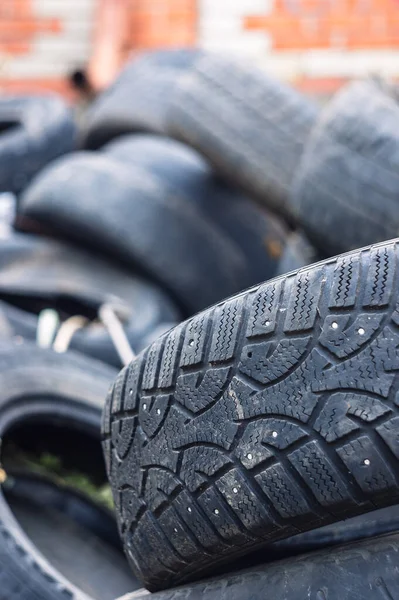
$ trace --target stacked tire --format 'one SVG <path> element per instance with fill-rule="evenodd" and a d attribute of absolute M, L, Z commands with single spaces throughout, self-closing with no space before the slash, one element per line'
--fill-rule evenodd
<path fill-rule="evenodd" d="M 1 533 L 0 538 L 0 561 L 3 574 L 0 599 L 24 598 L 45 599 L 66 598 L 108 600 L 139 586 L 129 574 L 117 540 L 114 521 L 110 513 L 98 507 L 87 499 L 36 475 L 12 470 L 17 446 L 32 456 L 37 452 L 49 452 L 63 457 L 66 462 L 78 466 L 81 472 L 88 471 L 94 480 L 106 481 L 100 446 L 100 422 L 102 405 L 110 382 L 114 376 L 114 371 L 103 364 L 77 355 L 62 356 L 38 349 L 33 345 L 14 346 L 3 342 L 0 347 L 0 376 L 2 380 L 1 407 L 2 465 L 2 490 L 0 494 Z M 81 552 L 83 538 L 88 552 L 85 559 Z M 81 549 L 78 555 L 76 545 Z"/>
<path fill-rule="evenodd" d="M 56 99 L 0 100 L 0 190 L 18 195 L 16 221 L 0 244 L 0 434 L 1 442 L 0 561 L 3 577 L 0 600 L 70 598 L 74 600 L 171 599 L 274 597 L 278 600 L 394 597 L 399 581 L 399 444 L 398 440 L 399 332 L 398 240 L 385 241 L 399 232 L 398 190 L 397 87 L 374 78 L 349 84 L 322 108 L 292 88 L 243 63 L 198 50 L 154 51 L 129 61 L 114 84 L 91 104 L 78 136 L 70 110 Z M 103 506 L 108 477 L 112 491 L 113 509 Z"/>

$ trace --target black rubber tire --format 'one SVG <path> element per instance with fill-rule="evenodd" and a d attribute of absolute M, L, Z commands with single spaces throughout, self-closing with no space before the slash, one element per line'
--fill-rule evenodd
<path fill-rule="evenodd" d="M 158 314 L 162 308 L 162 304 L 157 304 L 156 296 L 149 294 L 145 287 L 138 291 L 137 298 L 140 302 L 136 303 L 133 309 L 131 318 L 126 322 L 122 322 L 123 328 L 132 349 L 136 353 L 144 349 L 155 340 L 177 324 L 177 322 L 163 322 L 152 321 L 152 317 Z M 123 365 L 109 334 L 97 319 L 91 324 L 75 332 L 69 344 L 69 349 L 86 355 L 120 369 Z M 0 340 L 12 340 L 17 343 L 21 343 L 26 340 L 33 341 L 37 340 L 38 322 L 37 315 L 0 300 Z M 24 303 L 28 303 L 28 298 L 20 298 Z M 46 308 L 52 308 L 53 303 L 49 303 Z"/>
<path fill-rule="evenodd" d="M 399 531 L 399 505 L 394 505 L 363 514 L 318 528 L 314 530 L 304 532 L 293 536 L 267 545 L 258 550 L 231 562 L 222 569 L 223 573 L 229 573 L 275 561 L 315 551 L 322 550 L 327 547 L 332 548 L 347 543 L 375 537 Z"/>
<path fill-rule="evenodd" d="M 104 153 L 128 165 L 140 166 L 152 174 L 160 178 L 171 194 L 184 198 L 207 218 L 237 247 L 241 250 L 242 258 L 245 262 L 246 280 L 241 281 L 241 289 L 274 276 L 287 240 L 287 231 L 285 225 L 271 213 L 217 178 L 200 155 L 190 148 L 176 141 L 153 135 L 131 135 L 122 137 L 104 147 Z"/>
<path fill-rule="evenodd" d="M 276 542 L 256 553 L 265 561 L 265 554 L 271 561 L 281 557 L 287 557 L 322 549 L 326 547 L 333 547 L 347 543 L 375 537 L 390 533 L 399 531 L 399 504 L 377 510 L 319 528 L 315 530 L 302 533 L 287 539 Z"/>
<path fill-rule="evenodd" d="M 147 50 L 143 52 L 138 56 L 133 52 L 130 62 L 124 67 L 117 80 L 126 78 L 130 78 L 131 66 L 138 64 L 149 67 L 168 68 L 184 71 L 192 67 L 193 63 L 203 52 L 196 48 L 184 47 L 177 47 L 175 48 L 168 48 L 153 50 Z"/>
<path fill-rule="evenodd" d="M 100 305 L 107 303 L 123 307 L 126 319 L 122 322 L 133 350 L 141 350 L 153 331 L 165 323 L 175 323 L 180 321 L 180 313 L 166 294 L 155 285 L 110 262 L 67 244 L 33 235 L 14 233 L 8 238 L 0 239 L 0 335 L 2 339 L 18 336 L 32 340 L 36 340 L 37 324 L 37 313 L 44 308 L 53 308 L 60 312 L 61 321 L 76 314 L 95 319 Z M 97 319 L 96 323 L 74 334 L 71 343 L 71 348 L 120 368 L 122 364 L 110 337 L 106 330 L 100 326 Z"/>
<path fill-rule="evenodd" d="M 185 322 L 154 343 L 118 376 L 104 413 L 104 448 L 126 552 L 136 573 L 150 590 L 160 589 L 201 575 L 208 569 L 276 540 L 399 502 L 399 448 L 398 444 L 399 408 L 396 395 L 399 385 L 398 241 L 392 241 L 340 256 L 276 279 L 227 300 Z"/>
<path fill-rule="evenodd" d="M 317 247 L 331 254 L 347 251 L 365 245 L 393 238 L 399 234 L 399 136 L 396 125 L 399 118 L 398 90 L 373 79 L 350 84 L 337 94 L 325 109 L 311 135 L 294 183 L 292 193 L 292 205 L 301 224 Z"/>
<path fill-rule="evenodd" d="M 289 87 L 270 78 L 261 71 L 252 70 L 246 66 L 209 54 L 197 61 L 195 67 L 182 79 L 173 98 L 167 119 L 168 133 L 190 145 L 206 156 L 215 169 L 229 182 L 257 198 L 267 206 L 291 218 L 292 212 L 288 203 L 290 187 L 306 141 L 317 115 L 317 111 L 310 101 Z"/>
<path fill-rule="evenodd" d="M 65 464 L 69 461 L 82 472 L 88 472 L 103 483 L 105 475 L 100 449 L 100 423 L 103 400 L 115 371 L 99 363 L 74 354 L 58 355 L 29 344 L 18 346 L 0 343 L 0 435 L 2 440 L 1 457 L 2 467 L 7 470 L 7 446 L 18 439 L 18 447 L 23 444 L 32 448 L 48 448 L 50 443 L 53 452 L 62 445 L 66 453 Z M 64 577 L 53 566 L 34 546 L 16 520 L 1 489 L 0 494 L 0 557 L 1 573 L 0 600 L 50 600 L 61 599 L 86 600 L 90 598 Z"/>
<path fill-rule="evenodd" d="M 17 472 L 8 476 L 2 488 L 7 502 L 15 518 L 34 545 L 51 564 L 79 589 L 97 600 L 114 600 L 116 596 L 131 590 L 135 583 L 127 563 L 123 556 L 114 517 L 111 512 L 99 506 L 87 497 L 66 486 L 62 486 L 49 479 L 33 473 Z"/>
<path fill-rule="evenodd" d="M 273 241 L 268 259 L 268 246 L 264 244 L 260 253 L 263 258 L 258 270 L 252 269 L 242 246 L 203 210 L 197 205 L 209 201 L 211 193 L 215 206 L 213 214 L 219 210 L 222 221 L 227 205 L 231 207 L 235 199 L 218 188 L 208 171 L 197 169 L 196 186 L 179 184 L 176 174 L 176 184 L 173 188 L 167 179 L 138 165 L 124 164 L 110 156 L 98 153 L 77 153 L 59 161 L 40 175 L 21 198 L 19 215 L 40 224 L 55 233 L 61 233 L 118 259 L 134 269 L 139 268 L 159 284 L 168 290 L 187 315 L 261 280 L 259 273 L 268 278 L 274 274 L 277 264 L 276 258 L 271 255 L 277 246 L 280 251 L 285 239 L 284 231 L 266 218 L 261 221 L 266 239 Z M 251 210 L 246 200 L 236 195 L 238 207 L 241 201 L 249 214 Z M 258 253 L 259 239 L 253 244 Z"/>
<path fill-rule="evenodd" d="M 179 597 L 188 600 L 235 600 L 268 598 L 275 600 L 352 600 L 358 598 L 363 600 L 396 599 L 399 584 L 399 533 L 342 546 L 333 550 L 329 549 L 261 566 L 254 569 L 233 573 L 172 590 L 149 595 L 137 593 L 125 596 L 122 600 L 174 600 Z"/>
<path fill-rule="evenodd" d="M 143 350 L 171 329 L 177 325 L 177 323 L 165 323 L 160 325 L 152 331 L 150 335 L 146 336 L 142 341 L 142 345 L 139 351 Z"/>
<path fill-rule="evenodd" d="M 53 159 L 72 150 L 76 142 L 76 130 L 71 111 L 60 98 L 53 96 L 21 96 L 13 97 L 0 97 L 0 192 L 12 192 L 18 195 L 39 171 Z"/>
<path fill-rule="evenodd" d="M 314 248 L 305 235 L 299 232 L 295 232 L 290 235 L 288 239 L 281 257 L 278 264 L 276 275 L 283 275 L 291 271 L 296 270 L 313 263 L 317 262 L 323 258 L 318 251 Z"/>
<path fill-rule="evenodd" d="M 81 147 L 88 149 L 96 149 L 113 139 L 126 133 L 145 131 L 160 133 L 166 133 L 166 127 L 165 123 L 171 97 L 178 81 L 184 72 L 192 66 L 200 54 L 199 50 L 189 49 L 149 52 L 131 60 L 123 70 L 113 85 L 95 100 L 87 113 L 81 135 Z"/>

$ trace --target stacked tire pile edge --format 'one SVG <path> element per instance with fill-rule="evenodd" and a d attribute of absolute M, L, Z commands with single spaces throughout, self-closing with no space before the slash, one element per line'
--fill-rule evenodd
<path fill-rule="evenodd" d="M 0 204 L 15 198 L 10 217 L 3 218 L 0 243 L 0 483 L 0 600 L 222 599 L 327 600 L 395 598 L 399 587 L 399 212 L 398 89 L 393 83 L 374 78 L 347 84 L 322 108 L 290 87 L 241 62 L 196 50 L 150 52 L 128 62 L 116 81 L 93 101 L 78 128 L 72 111 L 57 97 L 0 98 Z"/>

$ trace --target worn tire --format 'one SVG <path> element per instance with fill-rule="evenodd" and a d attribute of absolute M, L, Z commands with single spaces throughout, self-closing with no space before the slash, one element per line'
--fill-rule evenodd
<path fill-rule="evenodd" d="M 187 600 L 233 600 L 267 598 L 279 600 L 353 600 L 357 598 L 364 600 L 394 599 L 399 585 L 399 533 L 350 544 L 273 563 L 260 566 L 256 568 L 217 577 L 171 590 L 150 595 L 137 593 L 125 596 L 119 600 L 173 600 L 180 598 Z"/>
<path fill-rule="evenodd" d="M 337 546 L 347 543 L 375 537 L 399 531 L 399 504 L 377 510 L 322 527 L 318 529 L 299 534 L 290 538 L 276 542 L 258 552 L 259 559 L 263 562 L 267 559 L 274 560 L 281 557 L 288 557 L 329 547 Z"/>
<path fill-rule="evenodd" d="M 135 303 L 128 318 L 121 323 L 132 350 L 136 353 L 142 350 L 155 340 L 177 324 L 177 322 L 163 322 L 159 318 L 165 308 L 162 304 L 162 295 L 158 296 L 156 292 L 152 294 L 152 288 L 148 286 L 138 287 Z M 124 366 L 114 344 L 108 332 L 97 318 L 88 325 L 74 333 L 67 349 L 75 351 L 118 368 Z M 0 340 L 12 340 L 20 343 L 26 340 L 36 342 L 39 323 L 37 314 L 0 300 Z M 60 324 L 57 329 L 56 333 L 69 316 L 58 309 L 57 311 L 60 316 Z M 20 302 L 28 306 L 30 299 L 21 297 L 17 299 L 14 295 L 14 302 Z M 49 302 L 45 308 L 58 308 L 56 302 Z M 36 305 L 33 301 L 32 312 Z"/>
<path fill-rule="evenodd" d="M 96 149 L 113 139 L 126 133 L 147 131 L 159 133 L 165 133 L 166 129 L 165 122 L 171 96 L 181 75 L 191 67 L 200 54 L 199 50 L 187 49 L 149 52 L 129 62 L 112 86 L 97 98 L 87 113 L 85 122 L 81 135 L 81 147 L 88 149 Z"/>
<path fill-rule="evenodd" d="M 335 547 L 348 543 L 392 533 L 399 531 L 399 505 L 394 505 L 362 514 L 312 530 L 303 532 L 267 545 L 245 556 L 240 557 L 221 568 L 222 572 L 232 573 L 235 571 L 244 569 L 307 553 Z"/>
<path fill-rule="evenodd" d="M 48 163 L 55 158 L 72 150 L 76 140 L 76 131 L 71 112 L 60 98 L 54 96 L 32 97 L 28 96 L 24 97 L 0 97 L 0 192 L 11 192 L 18 194 L 25 188 L 34 176 Z"/>
<path fill-rule="evenodd" d="M 294 232 L 289 236 L 281 257 L 279 260 L 276 275 L 282 275 L 316 262 L 323 259 L 322 257 L 312 245 L 304 234 L 298 232 Z"/>
<path fill-rule="evenodd" d="M 399 449 L 398 445 L 399 409 L 396 396 L 399 383 L 398 241 L 393 241 L 340 256 L 276 279 L 227 300 L 185 322 L 154 343 L 118 376 L 104 413 L 104 449 L 126 552 L 137 575 L 152 591 L 203 575 L 207 570 L 271 542 L 399 501 Z"/>
<path fill-rule="evenodd" d="M 51 563 L 61 573 L 78 588 L 97 600 L 114 600 L 116 596 L 131 590 L 136 582 L 132 578 L 127 562 L 123 557 L 114 517 L 111 512 L 94 503 L 91 499 L 67 486 L 58 484 L 50 479 L 36 474 L 18 471 L 9 475 L 2 487 L 4 495 L 13 515 L 33 544 Z"/>
<path fill-rule="evenodd" d="M 21 217 L 40 224 L 56 234 L 60 233 L 121 261 L 132 269 L 138 268 L 167 290 L 187 315 L 205 307 L 260 280 L 259 275 L 254 279 L 242 246 L 194 202 L 194 186 L 171 186 L 167 179 L 138 165 L 124 164 L 111 156 L 98 153 L 77 153 L 59 161 L 40 175 L 21 198 L 19 209 Z M 201 203 L 208 199 L 207 192 L 218 206 L 222 218 L 230 199 L 229 194 L 219 192 L 208 172 L 199 171 L 198 188 L 202 187 Z M 276 257 L 269 262 L 267 245 L 262 251 L 264 275 L 272 276 L 276 268 Z M 263 221 L 265 236 L 269 225 L 265 218 Z M 237 205 L 242 201 L 237 196 Z"/>
<path fill-rule="evenodd" d="M 37 329 L 37 315 L 42 309 L 51 308 L 59 311 L 61 322 L 74 315 L 82 315 L 95 322 L 74 334 L 71 341 L 71 348 L 120 368 L 121 362 L 109 334 L 98 322 L 97 313 L 102 304 L 107 303 L 123 307 L 126 319 L 122 322 L 133 350 L 143 349 L 147 338 L 163 323 L 181 321 L 180 313 L 166 293 L 150 282 L 111 262 L 62 242 L 27 234 L 13 233 L 10 237 L 0 240 L 0 335 L 2 339 L 18 336 L 35 341 Z"/>
<path fill-rule="evenodd" d="M 289 87 L 270 78 L 264 73 L 216 56 L 209 54 L 196 62 L 195 66 L 181 81 L 173 97 L 167 121 L 170 134 L 195 148 L 207 158 L 216 170 L 229 182 L 240 187 L 269 207 L 291 218 L 292 212 L 288 203 L 290 187 L 306 141 L 318 113 L 311 102 Z"/>
<path fill-rule="evenodd" d="M 63 455 L 64 465 L 90 475 L 93 481 L 105 483 L 105 474 L 100 445 L 100 423 L 103 400 L 115 371 L 99 363 L 74 354 L 60 356 L 48 351 L 41 350 L 32 344 L 16 345 L 0 343 L 0 435 L 2 440 L 1 459 L 3 473 L 8 470 L 9 457 L 14 455 L 12 449 L 15 444 L 29 453 L 49 452 L 54 455 Z M 35 547 L 12 514 L 2 488 L 0 494 L 0 564 L 2 576 L 0 591 L 0 600 L 66 600 L 89 600 L 90 596 L 80 590 L 64 577 Z"/>
<path fill-rule="evenodd" d="M 163 323 L 151 332 L 151 334 L 143 338 L 141 347 L 140 351 L 144 349 L 170 330 L 178 324 L 176 323 Z"/>
<path fill-rule="evenodd" d="M 352 83 L 339 92 L 325 109 L 311 135 L 294 183 L 292 193 L 292 205 L 298 219 L 316 246 L 330 254 L 347 251 L 365 245 L 393 238 L 399 234 L 399 134 L 396 127 L 399 117 L 398 90 L 375 80 L 370 80 Z"/>
<path fill-rule="evenodd" d="M 242 289 L 274 276 L 285 247 L 287 239 L 287 231 L 285 225 L 271 213 L 217 178 L 203 159 L 197 152 L 176 141 L 152 135 L 133 135 L 122 137 L 104 147 L 104 153 L 127 165 L 134 165 L 146 169 L 149 173 L 158 177 L 171 195 L 183 198 L 219 229 L 223 237 L 228 238 L 233 245 L 241 251 L 242 260 L 245 261 L 246 281 L 242 280 L 240 285 Z"/>

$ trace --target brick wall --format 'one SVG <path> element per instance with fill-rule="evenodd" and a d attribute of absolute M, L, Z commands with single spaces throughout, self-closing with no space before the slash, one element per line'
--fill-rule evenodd
<path fill-rule="evenodd" d="M 128 57 L 135 53 L 158 48 L 194 46 L 197 42 L 197 0 L 97 0 L 96 24 L 92 55 L 89 68 L 90 78 L 95 88 L 101 89 L 111 82 L 119 68 Z"/>
<path fill-rule="evenodd" d="M 329 86 L 334 87 L 346 79 L 373 73 L 399 77 L 399 0 L 0 0 L 0 90 L 6 87 L 16 89 L 26 81 L 33 85 L 49 85 L 61 89 L 67 73 L 91 60 L 90 69 L 99 87 L 106 85 L 129 54 L 152 48 L 199 45 L 204 48 L 248 58 L 270 72 L 309 88 L 322 90 Z"/>
<path fill-rule="evenodd" d="M 128 50 L 132 49 L 137 50 L 173 46 L 188 46 L 196 44 L 196 31 L 197 23 L 196 0 L 129 0 L 129 16 L 130 34 L 128 42 Z"/>
<path fill-rule="evenodd" d="M 375 73 L 399 77 L 399 0 L 199 0 L 199 44 L 208 49 L 245 56 L 276 75 L 320 89 L 324 86 L 337 85 L 345 79 Z"/>
<path fill-rule="evenodd" d="M 89 60 L 92 50 L 92 34 L 94 19 L 94 10 L 98 0 L 0 0 L 0 91 L 35 91 L 44 87 L 66 93 L 69 89 L 65 78 L 71 71 L 84 65 Z"/>
<path fill-rule="evenodd" d="M 126 48 L 139 50 L 149 48 L 196 44 L 206 49 L 246 57 L 272 73 L 315 91 L 327 91 L 336 87 L 348 78 L 359 77 L 372 73 L 399 77 L 399 0 L 129 0 L 129 21 L 131 25 Z"/>

